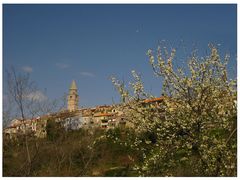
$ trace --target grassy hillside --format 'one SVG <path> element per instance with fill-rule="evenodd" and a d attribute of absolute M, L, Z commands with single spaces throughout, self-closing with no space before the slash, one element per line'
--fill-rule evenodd
<path fill-rule="evenodd" d="M 100 130 L 93 131 L 82 130 L 67 132 L 62 131 L 58 136 L 50 137 L 43 139 L 37 139 L 33 137 L 29 139 L 32 164 L 29 167 L 26 163 L 26 151 L 22 138 L 13 141 L 8 140 L 4 140 L 3 147 L 3 176 L 136 176 L 132 169 L 134 163 L 132 157 L 138 158 L 136 152 L 124 146 L 115 143 L 110 139 L 102 138 L 106 131 Z"/>

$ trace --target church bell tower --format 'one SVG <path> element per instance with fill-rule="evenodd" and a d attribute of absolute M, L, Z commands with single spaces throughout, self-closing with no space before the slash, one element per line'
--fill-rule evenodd
<path fill-rule="evenodd" d="M 78 108 L 78 103 L 79 99 L 78 95 L 77 88 L 75 80 L 73 80 L 69 90 L 68 99 L 68 110 L 72 112 L 73 111 L 77 110 Z"/>

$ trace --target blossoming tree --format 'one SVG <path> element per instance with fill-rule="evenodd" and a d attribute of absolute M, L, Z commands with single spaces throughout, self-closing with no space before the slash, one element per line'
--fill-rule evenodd
<path fill-rule="evenodd" d="M 237 129 L 236 125 L 237 117 L 236 101 L 237 97 L 236 80 L 229 79 L 227 71 L 227 66 L 230 56 L 226 55 L 222 60 L 215 46 L 209 44 L 210 52 L 206 57 L 200 57 L 194 52 L 188 60 L 188 66 L 187 70 L 180 68 L 175 68 L 174 61 L 176 50 L 172 48 L 169 54 L 165 48 L 158 47 L 156 55 L 152 50 L 148 50 L 149 61 L 155 75 L 163 79 L 163 100 L 159 106 L 153 105 L 146 106 L 142 100 L 153 96 L 145 92 L 143 84 L 139 75 L 134 71 L 132 71 L 134 82 L 130 82 L 131 88 L 126 88 L 124 83 L 112 77 L 112 81 L 124 101 L 122 108 L 126 115 L 126 120 L 131 123 L 135 133 L 135 138 L 130 141 L 126 140 L 125 144 L 140 151 L 142 155 L 142 160 L 136 164 L 135 170 L 142 176 L 236 176 L 237 172 L 237 142 L 236 133 Z"/>

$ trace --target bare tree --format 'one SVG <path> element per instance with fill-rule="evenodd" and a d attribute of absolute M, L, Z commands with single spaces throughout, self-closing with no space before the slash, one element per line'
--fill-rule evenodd
<path fill-rule="evenodd" d="M 27 157 L 28 171 L 27 176 L 30 172 L 31 162 L 31 155 L 30 157 L 28 138 L 27 131 L 26 122 L 28 112 L 28 108 L 26 107 L 30 107 L 34 102 L 34 98 L 29 96 L 30 94 L 34 94 L 35 91 L 36 93 L 36 87 L 34 83 L 30 80 L 30 78 L 29 74 L 23 74 L 17 73 L 14 67 L 12 67 L 6 72 L 7 74 L 7 89 L 9 94 L 14 101 L 16 105 L 16 110 L 19 114 L 21 118 L 22 123 L 24 126 L 23 132 L 24 136 L 24 140 L 25 144 Z"/>
<path fill-rule="evenodd" d="M 9 121 L 14 117 L 20 118 L 23 125 L 23 133 L 24 141 L 26 149 L 27 160 L 26 165 L 27 163 L 27 171 L 26 175 L 30 175 L 33 161 L 38 149 L 36 151 L 32 156 L 29 150 L 29 137 L 27 125 L 26 120 L 34 118 L 34 117 L 55 112 L 59 112 L 61 110 L 65 107 L 65 96 L 59 99 L 51 100 L 43 92 L 39 90 L 34 82 L 30 78 L 30 74 L 17 72 L 17 71 L 14 67 L 10 67 L 10 68 L 6 70 L 6 82 L 5 91 L 4 110 L 3 112 L 5 125 Z M 34 147 L 39 147 L 36 143 Z"/>
<path fill-rule="evenodd" d="M 3 128 L 7 127 L 8 123 L 9 125 L 10 120 L 11 120 L 15 117 L 13 113 L 14 105 L 13 99 L 9 96 L 9 93 L 4 93 L 3 96 Z"/>

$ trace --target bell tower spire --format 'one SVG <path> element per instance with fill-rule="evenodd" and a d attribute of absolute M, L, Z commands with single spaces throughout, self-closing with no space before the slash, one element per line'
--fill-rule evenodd
<path fill-rule="evenodd" d="M 79 99 L 77 90 L 77 86 L 75 80 L 73 80 L 69 89 L 68 100 L 68 110 L 70 111 L 74 111 L 78 109 L 78 105 Z"/>

